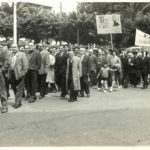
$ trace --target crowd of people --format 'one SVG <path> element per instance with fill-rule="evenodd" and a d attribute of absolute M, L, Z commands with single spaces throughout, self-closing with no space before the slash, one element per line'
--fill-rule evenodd
<path fill-rule="evenodd" d="M 60 100 L 66 99 L 65 98 L 68 93 L 70 95 L 69 102 L 77 101 L 77 97 L 84 97 L 85 95 L 90 98 L 90 90 L 93 86 L 97 86 L 97 90 L 105 92 L 109 91 L 110 92 L 121 89 L 122 87 L 126 88 L 130 85 L 136 88 L 138 84 L 143 83 L 142 89 L 148 88 L 150 71 L 150 56 L 148 52 L 144 51 L 140 52 L 139 50 L 117 53 L 119 52 L 111 49 L 104 49 L 100 48 L 88 49 L 87 47 L 80 45 L 74 45 L 70 46 L 66 45 L 53 46 L 40 44 L 35 45 L 30 43 L 28 45 L 18 46 L 14 44 L 8 49 L 9 47 L 0 45 L 0 95 L 2 106 L 1 112 L 4 113 L 8 112 L 7 100 L 10 96 L 9 91 L 11 87 L 13 91 L 15 96 L 15 101 L 14 105 L 12 105 L 15 109 L 21 107 L 22 103 L 21 102 L 22 97 L 28 100 L 29 104 L 34 102 L 38 99 L 43 99 L 45 95 L 51 92 L 56 92 L 60 91 Z M 41 93 L 37 98 L 37 92 Z M 95 53 L 96 50 L 99 53 Z"/>

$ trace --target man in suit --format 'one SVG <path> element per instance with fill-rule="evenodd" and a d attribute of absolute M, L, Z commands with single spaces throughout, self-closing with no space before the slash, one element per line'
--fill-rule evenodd
<path fill-rule="evenodd" d="M 15 95 L 15 104 L 12 106 L 15 108 L 19 108 L 21 105 L 21 100 L 24 88 L 24 84 L 25 74 L 27 73 L 28 67 L 28 61 L 26 56 L 25 53 L 19 51 L 18 47 L 16 47 L 18 46 L 13 44 L 12 47 L 12 51 L 11 66 L 11 70 L 10 77 L 11 85 Z"/>
<path fill-rule="evenodd" d="M 90 63 L 88 55 L 86 53 L 86 49 L 84 48 L 80 48 L 81 59 L 82 71 L 82 75 L 80 80 L 81 84 L 81 88 L 80 95 L 82 97 L 84 97 L 84 91 L 87 95 L 87 97 L 90 97 L 89 82 L 88 80 L 90 72 Z"/>
<path fill-rule="evenodd" d="M 46 81 L 46 76 L 48 71 L 49 63 L 49 52 L 45 49 L 47 48 L 44 48 L 41 44 L 40 47 L 39 46 L 41 53 L 40 51 L 41 59 L 41 66 L 39 70 L 39 86 L 40 94 L 39 99 L 41 99 L 45 96 L 47 92 L 47 87 L 48 89 Z"/>
<path fill-rule="evenodd" d="M 150 74 L 150 63 L 148 59 L 147 54 L 146 52 L 143 52 L 143 56 L 141 62 L 141 66 L 140 66 L 142 77 L 143 82 L 143 86 L 142 89 L 144 89 L 148 88 L 148 74 Z"/>
<path fill-rule="evenodd" d="M 60 55 L 63 50 L 63 48 L 64 47 L 60 46 L 57 48 L 57 52 L 55 54 L 55 63 L 54 67 L 55 71 L 55 77 L 56 83 L 58 87 L 58 90 L 61 90 L 61 74 L 59 73 L 60 69 L 59 71 L 60 67 L 59 69 L 60 65 L 60 59 L 61 55 Z"/>
<path fill-rule="evenodd" d="M 8 65 L 9 63 L 7 50 L 6 52 L 3 48 L 4 47 L 0 45 L 0 98 L 2 106 L 1 113 L 5 113 L 8 112 L 7 103 L 7 93 L 5 81 L 6 81 L 5 79 L 6 71 L 8 71 Z"/>
<path fill-rule="evenodd" d="M 61 94 L 60 99 L 64 99 L 67 92 L 66 91 L 66 71 L 67 67 L 68 51 L 65 49 L 64 48 L 62 45 L 58 48 L 60 48 L 60 52 L 58 56 L 56 58 L 55 69 L 56 67 L 56 72 L 57 80 L 59 77 L 59 81 L 61 84 L 60 83 L 61 89 Z M 58 83 L 58 80 L 57 81 Z"/>
<path fill-rule="evenodd" d="M 38 86 L 38 78 L 37 80 L 38 76 L 38 72 L 41 66 L 41 56 L 39 52 L 35 49 L 34 45 L 33 45 L 31 46 L 30 47 L 30 48 L 27 54 L 27 56 L 29 63 L 29 69 L 26 76 L 27 90 L 27 94 L 26 99 L 29 99 L 29 103 L 31 103 L 35 102 L 36 98 L 36 94 Z"/>
<path fill-rule="evenodd" d="M 133 56 L 130 64 L 132 69 L 132 71 L 130 72 L 132 72 L 130 77 L 131 79 L 131 84 L 134 86 L 132 87 L 137 87 L 138 82 L 138 78 L 136 77 L 138 77 L 140 65 L 139 60 L 137 56 L 137 52 L 135 51 L 133 51 Z"/>

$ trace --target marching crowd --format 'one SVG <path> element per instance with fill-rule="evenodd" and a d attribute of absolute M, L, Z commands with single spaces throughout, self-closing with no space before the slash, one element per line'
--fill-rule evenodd
<path fill-rule="evenodd" d="M 13 44 L 8 50 L 8 47 L 0 45 L 0 97 L 2 105 L 1 113 L 6 113 L 8 110 L 7 103 L 7 99 L 10 97 L 9 90 L 11 86 L 15 96 L 15 102 L 13 106 L 15 108 L 21 107 L 21 100 L 24 96 L 30 104 L 37 100 L 36 92 L 40 93 L 38 97 L 40 99 L 44 98 L 44 96 L 50 92 L 54 92 L 61 91 L 60 99 L 62 100 L 66 98 L 64 97 L 69 93 L 70 97 L 68 101 L 71 102 L 77 101 L 77 97 L 84 97 L 85 95 L 90 98 L 90 87 L 97 85 L 97 90 L 105 92 L 110 91 L 111 93 L 114 89 L 119 90 L 122 86 L 126 88 L 130 85 L 134 87 L 143 82 L 142 89 L 148 88 L 150 71 L 150 56 L 148 52 L 144 51 L 137 51 L 139 50 L 118 53 L 118 51 L 107 49 L 98 48 L 96 49 L 88 49 L 87 47 L 75 45 L 71 47 L 67 45 L 52 46 L 40 44 L 34 45 L 35 44 L 30 44 L 23 46 L 18 46 Z M 99 52 L 96 55 L 95 51 Z"/>

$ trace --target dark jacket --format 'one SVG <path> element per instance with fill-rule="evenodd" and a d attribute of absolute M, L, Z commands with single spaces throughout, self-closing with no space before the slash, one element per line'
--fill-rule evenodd
<path fill-rule="evenodd" d="M 150 72 L 150 64 L 149 60 L 147 56 L 145 56 L 145 57 L 141 59 L 141 64 L 140 68 L 142 73 L 149 74 Z"/>
<path fill-rule="evenodd" d="M 38 71 L 40 69 L 41 65 L 41 57 L 40 53 L 36 50 L 31 51 L 33 52 L 28 52 L 27 57 L 28 55 L 29 65 L 29 70 L 34 70 Z"/>
<path fill-rule="evenodd" d="M 60 75 L 65 73 L 66 75 L 67 64 L 68 54 L 65 52 L 64 51 L 62 57 L 61 55 L 60 57 L 61 53 L 57 54 L 56 57 L 55 67 L 55 71 L 56 75 Z"/>
<path fill-rule="evenodd" d="M 97 58 L 94 54 L 90 56 L 89 55 L 90 67 L 90 71 L 96 71 L 97 65 Z"/>
<path fill-rule="evenodd" d="M 84 55 L 82 61 L 81 60 L 82 68 L 82 76 L 84 76 L 90 73 L 90 64 L 89 57 L 86 55 Z"/>
<path fill-rule="evenodd" d="M 9 58 L 8 51 L 1 49 L 0 50 L 0 67 L 2 71 L 7 70 L 10 65 L 9 62 Z"/>

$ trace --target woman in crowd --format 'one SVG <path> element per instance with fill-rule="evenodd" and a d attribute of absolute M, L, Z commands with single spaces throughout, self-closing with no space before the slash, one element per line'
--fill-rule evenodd
<path fill-rule="evenodd" d="M 54 58 L 55 51 L 52 50 L 54 49 L 50 49 L 49 52 L 50 53 L 49 56 L 49 65 L 46 78 L 46 82 L 48 83 L 48 87 L 51 88 L 51 91 L 56 92 L 57 87 L 55 83 L 54 67 L 55 63 L 55 56 Z"/>

